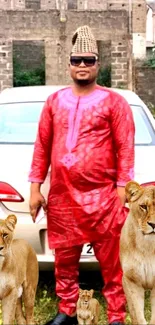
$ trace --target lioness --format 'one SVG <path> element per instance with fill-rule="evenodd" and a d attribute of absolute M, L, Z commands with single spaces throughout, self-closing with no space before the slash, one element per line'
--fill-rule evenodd
<path fill-rule="evenodd" d="M 33 315 L 34 303 L 35 299 L 35 295 L 38 282 L 38 264 L 35 252 L 29 244 L 25 240 L 19 239 L 12 240 L 13 238 L 13 233 L 17 220 L 16 215 L 10 215 L 4 220 L 0 219 L 0 298 L 2 301 L 2 316 L 4 325 L 13 325 L 15 318 L 17 323 L 21 325 L 28 324 L 34 324 Z M 22 301 L 24 302 L 25 314 L 25 318 L 22 309 Z"/>
<path fill-rule="evenodd" d="M 129 311 L 131 318 L 132 324 L 147 324 L 144 314 L 144 289 L 151 289 L 151 306 L 152 312 L 150 324 L 155 324 L 155 186 L 148 186 L 144 188 L 139 185 L 138 183 L 131 181 L 125 187 L 126 194 L 130 210 L 128 216 L 122 229 L 120 241 L 120 258 L 123 271 L 123 286 L 127 300 Z"/>
<path fill-rule="evenodd" d="M 98 300 L 94 298 L 93 297 L 94 290 L 85 290 L 79 289 L 79 298 L 77 304 L 77 315 L 78 323 L 79 325 L 88 324 L 86 325 L 94 324 L 98 324 L 99 315 L 100 311 L 100 306 Z"/>

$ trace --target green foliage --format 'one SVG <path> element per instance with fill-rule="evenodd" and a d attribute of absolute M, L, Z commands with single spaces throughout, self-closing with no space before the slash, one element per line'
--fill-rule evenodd
<path fill-rule="evenodd" d="M 155 48 L 154 46 L 152 50 L 152 54 L 144 63 L 144 65 L 147 66 L 154 68 L 155 68 Z"/>
<path fill-rule="evenodd" d="M 147 102 L 147 105 L 151 112 L 154 118 L 155 118 L 155 105 L 149 102 L 148 104 Z"/>
<path fill-rule="evenodd" d="M 58 299 L 55 295 L 55 294 L 51 288 L 47 288 L 47 285 L 46 285 L 42 288 L 38 287 L 35 303 L 34 313 L 35 317 L 35 323 L 38 324 L 43 324 L 47 322 L 50 319 L 54 318 L 54 317 L 56 314 L 57 307 L 58 303 Z"/>
<path fill-rule="evenodd" d="M 104 68 L 102 67 L 100 68 L 97 80 L 97 83 L 102 86 L 111 87 L 111 66 L 108 66 Z"/>
<path fill-rule="evenodd" d="M 40 85 L 44 85 L 45 83 L 45 70 L 43 62 L 40 66 L 40 67 L 30 70 L 24 70 L 18 62 L 17 62 L 15 58 L 13 61 L 13 69 L 14 73 L 13 78 L 13 86 L 16 87 L 25 86 Z"/>
<path fill-rule="evenodd" d="M 117 87 L 119 89 L 126 89 L 126 86 L 122 83 L 120 81 Z"/>

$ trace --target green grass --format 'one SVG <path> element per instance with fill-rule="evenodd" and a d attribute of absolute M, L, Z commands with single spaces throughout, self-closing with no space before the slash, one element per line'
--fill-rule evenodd
<path fill-rule="evenodd" d="M 43 324 L 50 319 L 51 319 L 55 316 L 57 308 L 58 299 L 55 297 L 54 293 L 49 294 L 47 288 L 43 288 L 45 290 L 38 292 L 36 301 L 35 310 L 35 318 L 36 324 L 41 325 Z M 108 324 L 106 314 L 106 305 L 105 301 L 101 295 L 98 291 L 95 291 L 94 297 L 96 297 L 99 301 L 101 305 L 101 310 L 99 324 L 102 325 L 106 325 Z M 145 312 L 146 318 L 148 321 L 150 318 L 150 310 L 149 297 L 148 299 L 149 293 L 147 293 L 145 308 Z M 126 324 L 131 324 L 130 316 L 129 315 L 127 311 Z"/>
<path fill-rule="evenodd" d="M 57 311 L 58 299 L 55 295 L 54 290 L 54 281 L 52 276 L 50 281 L 47 276 L 46 283 L 44 283 L 44 279 L 42 278 L 39 284 L 37 292 L 35 308 L 35 318 L 36 324 L 41 325 L 46 324 L 44 323 L 55 316 Z M 102 287 L 102 283 L 100 277 L 101 276 L 97 273 L 96 272 L 94 277 L 92 272 L 89 278 L 87 274 L 86 273 L 86 278 L 82 279 L 80 283 L 80 286 L 83 290 L 84 288 L 88 289 L 92 288 L 95 289 L 94 296 L 95 297 L 99 300 L 101 306 L 101 310 L 99 324 L 105 325 L 109 324 L 108 323 L 106 315 L 106 303 L 100 292 L 100 291 Z M 150 304 L 149 300 L 150 292 L 148 291 L 145 296 L 145 315 L 148 322 L 150 318 Z M 128 311 L 127 309 L 127 311 L 126 324 L 130 325 L 131 323 L 130 317 Z M 94 283 L 91 282 L 93 281 Z"/>
<path fill-rule="evenodd" d="M 35 307 L 34 314 L 35 312 L 35 321 L 37 325 L 41 325 L 45 324 L 48 320 L 53 318 L 56 314 L 57 311 L 58 299 L 55 295 L 54 288 L 54 279 L 52 275 L 50 279 L 50 274 L 48 274 L 44 273 L 41 277 L 39 283 L 36 296 Z M 94 296 L 95 297 L 99 300 L 101 306 L 101 310 L 99 324 L 102 325 L 106 325 L 108 324 L 106 314 L 106 303 L 100 292 L 102 285 L 99 274 L 95 274 L 95 276 L 91 276 L 91 279 L 87 278 L 86 281 L 84 278 L 80 284 L 81 288 L 85 288 L 88 289 L 92 288 L 95 289 Z M 150 308 L 149 297 L 150 293 L 148 292 L 146 293 L 145 304 L 145 313 L 147 321 L 150 319 Z M 128 313 L 127 311 L 126 324 L 128 325 L 132 324 L 131 323 L 130 318 Z M 0 313 L 0 324 L 2 324 L 2 319 Z M 91 280 L 92 278 L 94 282 L 95 283 L 90 283 L 93 281 Z"/>

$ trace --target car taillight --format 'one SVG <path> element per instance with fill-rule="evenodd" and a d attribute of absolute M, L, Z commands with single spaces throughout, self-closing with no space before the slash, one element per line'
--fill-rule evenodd
<path fill-rule="evenodd" d="M 24 200 L 24 199 L 12 186 L 7 183 L 3 182 L 0 182 L 0 201 L 11 202 L 23 202 Z"/>
<path fill-rule="evenodd" d="M 155 181 L 151 181 L 153 182 L 142 183 L 141 186 L 146 187 L 147 186 L 151 186 L 151 185 L 155 186 Z"/>

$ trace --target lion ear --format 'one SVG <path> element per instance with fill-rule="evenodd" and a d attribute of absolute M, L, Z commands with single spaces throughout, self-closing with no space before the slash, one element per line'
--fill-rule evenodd
<path fill-rule="evenodd" d="M 13 231 L 15 228 L 15 226 L 17 222 L 17 217 L 14 215 L 10 215 L 6 218 L 5 223 L 6 225 L 10 231 Z"/>
<path fill-rule="evenodd" d="M 79 289 L 79 296 L 81 296 L 83 292 L 83 291 L 80 287 Z"/>
<path fill-rule="evenodd" d="M 92 288 L 90 291 L 91 295 L 91 299 L 93 297 L 94 291 Z"/>
<path fill-rule="evenodd" d="M 144 189 L 136 182 L 135 181 L 131 181 L 127 183 L 125 187 L 125 192 L 127 199 L 128 202 L 133 202 L 137 200 L 143 193 Z"/>

